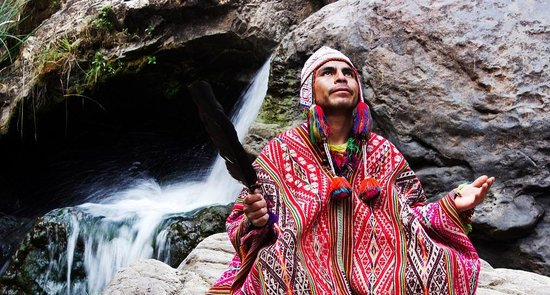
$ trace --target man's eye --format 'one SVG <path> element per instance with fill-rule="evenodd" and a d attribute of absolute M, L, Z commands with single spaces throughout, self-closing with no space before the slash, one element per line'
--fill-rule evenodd
<path fill-rule="evenodd" d="M 345 71 L 347 72 L 344 72 L 344 75 L 348 77 L 354 77 L 354 76 L 353 72 L 349 71 Z"/>
<path fill-rule="evenodd" d="M 328 76 L 332 74 L 331 71 L 324 71 L 324 73 L 323 71 L 321 75 L 324 76 Z"/>

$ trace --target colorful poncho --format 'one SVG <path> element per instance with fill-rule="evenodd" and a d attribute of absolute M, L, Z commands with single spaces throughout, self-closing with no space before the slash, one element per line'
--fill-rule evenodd
<path fill-rule="evenodd" d="M 267 145 L 254 163 L 262 189 L 272 212 L 279 216 L 278 224 L 269 228 L 257 229 L 252 227 L 244 215 L 242 199 L 247 195 L 246 189 L 241 193 L 227 221 L 227 231 L 237 253 L 228 269 L 209 291 L 210 294 L 227 294 L 246 254 L 241 251 L 259 246 L 259 250 L 253 258 L 251 271 L 245 274 L 244 281 L 234 294 L 475 294 L 480 266 L 478 255 L 465 233 L 465 226 L 457 214 L 452 193 L 434 203 L 425 204 L 426 197 L 419 181 L 399 151 L 389 141 L 371 132 L 367 149 L 367 173 L 377 178 L 383 187 L 379 197 L 366 204 L 357 197 L 359 184 L 366 175 L 361 162 L 350 180 L 353 190 L 353 197 L 336 201 L 327 197 L 331 176 L 320 150 L 311 144 L 306 124 L 279 135 Z"/>

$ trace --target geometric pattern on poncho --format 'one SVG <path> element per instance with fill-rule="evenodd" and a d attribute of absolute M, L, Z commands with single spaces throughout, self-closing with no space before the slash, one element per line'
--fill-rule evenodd
<path fill-rule="evenodd" d="M 349 181 L 352 186 L 352 197 L 341 201 L 331 200 L 328 196 L 331 178 L 327 167 L 323 166 L 319 150 L 310 142 L 306 124 L 283 133 L 268 143 L 254 164 L 270 210 L 278 216 L 281 231 L 274 241 L 267 241 L 258 253 L 251 270 L 237 294 L 474 294 L 479 271 L 479 257 L 465 233 L 464 226 L 459 218 L 450 195 L 434 203 L 425 204 L 426 197 L 419 181 L 395 146 L 381 136 L 371 133 L 367 148 L 367 173 L 380 181 L 382 189 L 379 197 L 367 205 L 358 198 L 359 185 L 366 175 L 361 162 Z M 243 190 L 227 220 L 228 235 L 238 250 L 246 242 L 242 237 L 253 238 L 256 230 L 248 227 L 242 208 L 242 200 L 247 193 Z M 210 294 L 226 294 L 240 266 L 240 257 L 236 255 L 229 268 L 210 290 Z"/>

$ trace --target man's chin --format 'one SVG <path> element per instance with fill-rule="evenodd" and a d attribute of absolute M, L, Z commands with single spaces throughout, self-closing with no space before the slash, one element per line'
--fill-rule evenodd
<path fill-rule="evenodd" d="M 324 106 L 322 107 L 325 113 L 334 113 L 338 112 L 339 113 L 343 113 L 352 112 L 357 104 L 355 104 L 348 102 L 344 103 L 332 104 L 328 106 Z"/>

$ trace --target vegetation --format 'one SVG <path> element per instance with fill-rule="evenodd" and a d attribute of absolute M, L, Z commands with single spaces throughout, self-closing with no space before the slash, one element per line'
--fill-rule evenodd
<path fill-rule="evenodd" d="M 7 61 L 11 62 L 14 54 L 18 49 L 22 42 L 24 41 L 25 37 L 14 33 L 18 24 L 22 21 L 21 14 L 28 0 L 4 0 L 0 2 L 0 65 L 5 63 Z"/>
<path fill-rule="evenodd" d="M 92 86 L 106 77 L 114 74 L 121 69 L 121 61 L 111 60 L 101 51 L 97 51 L 95 54 L 90 66 L 86 73 L 86 79 L 85 84 L 88 86 Z"/>
<path fill-rule="evenodd" d="M 114 26 L 113 23 L 111 19 L 111 15 L 113 14 L 111 5 L 105 5 L 101 10 L 99 14 L 92 21 L 92 26 L 97 29 L 103 29 L 107 31 L 108 31 L 112 30 Z"/>
<path fill-rule="evenodd" d="M 147 63 L 150 64 L 156 64 L 156 57 L 154 56 L 147 56 Z"/>
<path fill-rule="evenodd" d="M 39 55 L 38 60 L 39 64 L 38 65 L 39 72 L 49 72 L 47 68 L 56 68 L 60 67 L 69 66 L 74 62 L 76 62 L 77 56 L 77 52 L 79 44 L 79 40 L 71 40 L 67 37 L 64 37 L 55 41 Z"/>

